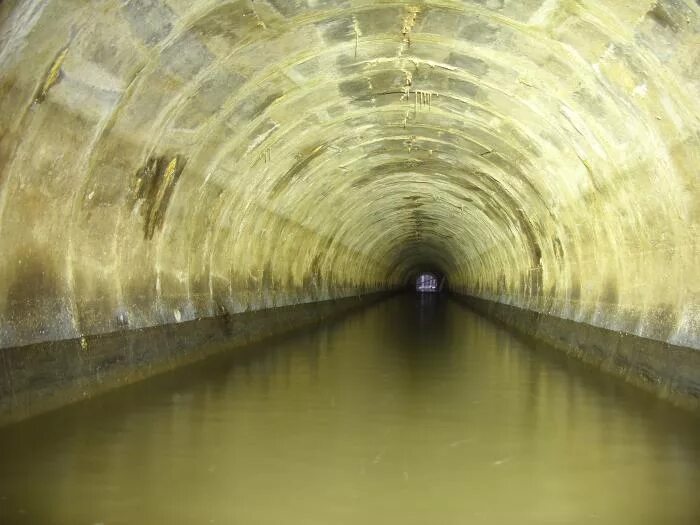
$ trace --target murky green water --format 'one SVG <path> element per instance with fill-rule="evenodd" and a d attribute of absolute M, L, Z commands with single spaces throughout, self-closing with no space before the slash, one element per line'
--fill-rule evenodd
<path fill-rule="evenodd" d="M 0 431 L 0 523 L 63 524 L 422 524 L 700 524 L 700 420 L 556 354 L 532 349 L 503 330 L 452 302 L 408 296 L 386 301 L 329 326 L 277 343 L 264 345 L 138 385 Z"/>

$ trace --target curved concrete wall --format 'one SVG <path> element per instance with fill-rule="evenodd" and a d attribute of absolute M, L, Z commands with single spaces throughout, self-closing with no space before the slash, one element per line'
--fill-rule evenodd
<path fill-rule="evenodd" d="M 361 0 L 134 0 L 130 1 L 12 0 L 0 3 L 0 335 L 4 347 L 390 289 L 401 285 L 421 267 L 445 272 L 454 291 L 596 326 L 692 348 L 700 349 L 699 209 L 700 123 L 700 6 L 695 0 L 621 1 L 595 0 L 435 0 L 408 2 Z"/>

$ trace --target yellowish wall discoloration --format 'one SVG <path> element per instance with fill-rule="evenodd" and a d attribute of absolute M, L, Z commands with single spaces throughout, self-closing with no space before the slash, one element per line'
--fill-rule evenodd
<path fill-rule="evenodd" d="M 527 0 L 375 2 L 370 0 L 185 2 L 177 0 L 88 3 L 54 0 L 3 3 L 0 9 L 0 247 L 0 341 L 7 346 L 355 294 L 399 286 L 421 266 L 445 271 L 455 291 L 646 337 L 700 349 L 699 213 L 700 119 L 700 7 L 692 0 L 637 2 Z"/>

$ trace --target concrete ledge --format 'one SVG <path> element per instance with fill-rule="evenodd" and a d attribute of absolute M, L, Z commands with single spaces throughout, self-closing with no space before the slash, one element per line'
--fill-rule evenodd
<path fill-rule="evenodd" d="M 0 426 L 50 410 L 205 358 L 216 353 L 243 346 L 309 326 L 383 299 L 393 293 L 387 292 L 262 310 L 155 327 L 11 348 L 0 349 Z"/>
<path fill-rule="evenodd" d="M 496 320 L 533 340 L 534 344 L 546 344 L 597 367 L 606 372 L 622 377 L 627 381 L 654 393 L 680 406 L 700 412 L 700 351 L 691 348 L 673 345 L 667 342 L 645 338 L 627 333 L 610 330 L 504 304 L 464 295 L 450 295 L 453 299 L 492 319 Z"/>

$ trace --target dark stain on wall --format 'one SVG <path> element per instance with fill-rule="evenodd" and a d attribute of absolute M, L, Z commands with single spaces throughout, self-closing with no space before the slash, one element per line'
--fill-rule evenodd
<path fill-rule="evenodd" d="M 322 273 L 321 269 L 322 261 L 322 254 L 318 253 L 314 258 L 309 268 L 308 272 L 304 275 L 303 280 L 303 286 L 305 291 L 309 291 L 314 289 L 321 284 L 322 280 Z"/>
<path fill-rule="evenodd" d="M 657 2 L 652 9 L 647 12 L 647 16 L 660 26 L 670 29 L 674 31 L 678 31 L 678 26 L 669 13 L 661 3 Z"/>
<path fill-rule="evenodd" d="M 275 286 L 273 274 L 272 267 L 271 263 L 269 261 L 264 264 L 261 280 L 262 279 L 261 288 L 265 290 L 274 290 Z"/>
<path fill-rule="evenodd" d="M 581 284 L 580 280 L 576 274 L 572 274 L 570 280 L 569 295 L 569 299 L 573 301 L 578 301 L 581 296 Z"/>
<path fill-rule="evenodd" d="M 600 301 L 605 303 L 612 304 L 617 304 L 619 299 L 619 294 L 618 290 L 617 281 L 614 277 L 609 277 L 606 281 L 603 287 L 603 290 L 600 297 Z"/>
<path fill-rule="evenodd" d="M 483 76 L 487 74 L 489 70 L 488 64 L 484 61 L 476 57 L 471 56 L 455 52 L 451 52 L 447 59 L 447 63 L 459 68 L 462 70 L 467 71 L 477 76 Z"/>
<path fill-rule="evenodd" d="M 134 188 L 135 200 L 134 207 L 139 206 L 144 222 L 144 237 L 149 240 L 153 238 L 154 233 L 162 228 L 164 217 L 176 184 L 186 164 L 186 160 L 180 155 L 170 156 L 150 157 L 145 164 L 136 174 Z"/>
<path fill-rule="evenodd" d="M 313 161 L 324 153 L 327 148 L 327 143 L 321 143 L 315 147 L 310 148 L 298 155 L 297 160 L 287 172 L 277 180 L 271 190 L 271 196 L 274 198 L 278 196 L 281 192 L 291 184 L 296 177 L 310 165 Z"/>
<path fill-rule="evenodd" d="M 560 241 L 557 237 L 555 237 L 552 242 L 553 246 L 553 251 L 555 255 L 555 257 L 559 259 L 563 259 L 564 257 L 564 253 L 562 245 Z"/>
<path fill-rule="evenodd" d="M 511 206 L 516 210 L 515 215 L 521 230 L 527 241 L 527 246 L 529 247 L 531 256 L 531 266 L 529 270 L 529 289 L 531 295 L 538 295 L 542 290 L 542 251 L 540 247 L 532 224 L 521 208 L 517 207 L 517 204 L 513 200 Z"/>
<path fill-rule="evenodd" d="M 355 32 L 353 26 L 352 19 L 348 16 L 347 18 L 343 18 L 320 22 L 315 24 L 316 28 L 322 31 L 324 40 L 329 43 L 333 43 L 344 42 L 351 38 L 355 38 Z"/>
<path fill-rule="evenodd" d="M 248 121 L 256 119 L 265 112 L 265 110 L 275 102 L 284 96 L 283 92 L 279 91 L 267 95 L 261 102 L 259 99 L 259 94 L 255 93 L 246 99 L 241 105 L 238 111 L 238 116 L 241 121 Z"/>
<path fill-rule="evenodd" d="M 148 45 L 154 45 L 166 38 L 171 31 L 174 25 L 175 15 L 172 10 L 162 3 L 156 0 L 131 0 L 123 3 L 121 10 L 123 18 L 127 21 L 134 36 Z"/>
<path fill-rule="evenodd" d="M 38 250 L 27 250 L 16 257 L 23 262 L 18 266 L 11 284 L 7 289 L 5 318 L 0 321 L 0 339 L 10 340 L 19 344 L 26 344 L 38 340 L 56 337 L 69 330 L 70 326 L 59 326 L 63 323 L 70 323 L 70 315 L 67 311 L 64 302 L 66 292 L 56 271 L 50 263 L 44 261 Z"/>
<path fill-rule="evenodd" d="M 39 104 L 43 102 L 46 98 L 50 89 L 61 80 L 63 73 L 61 68 L 68 52 L 68 47 L 63 47 L 56 55 L 51 65 L 46 72 L 43 79 L 34 96 L 34 103 Z"/>
<path fill-rule="evenodd" d="M 507 292 L 507 287 L 505 275 L 503 271 L 501 271 L 498 276 L 496 286 L 497 294 L 501 295 Z"/>
<path fill-rule="evenodd" d="M 192 31 L 200 38 L 204 40 L 216 38 L 224 39 L 232 44 L 238 43 L 242 36 L 255 27 L 255 17 L 251 16 L 253 12 L 247 7 L 245 2 L 234 2 L 215 7 L 195 22 L 192 27 Z"/>

